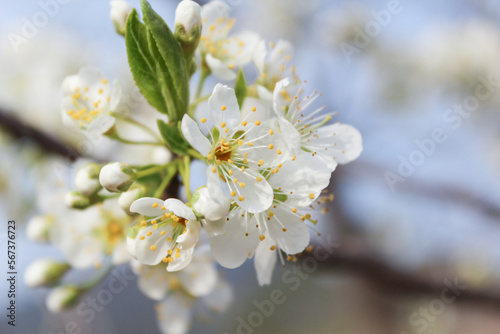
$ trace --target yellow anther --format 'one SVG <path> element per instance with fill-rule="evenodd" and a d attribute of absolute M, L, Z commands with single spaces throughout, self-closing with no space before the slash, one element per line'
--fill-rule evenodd
<path fill-rule="evenodd" d="M 316 196 L 312 193 L 310 193 L 309 196 L 310 199 L 314 199 L 315 197 Z"/>
<path fill-rule="evenodd" d="M 176 258 L 179 258 L 180 256 L 179 252 L 178 254 L 177 252 L 175 255 Z"/>
<path fill-rule="evenodd" d="M 234 196 L 232 197 L 236 196 L 237 192 L 236 194 L 236 191 L 232 191 L 230 192 L 231 196 Z"/>
<path fill-rule="evenodd" d="M 141 237 L 138 239 L 143 240 L 145 239 L 145 236 L 139 236 Z"/>
<path fill-rule="evenodd" d="M 150 222 L 154 225 L 157 224 L 157 220 L 154 219 Z"/>
<path fill-rule="evenodd" d="M 292 212 L 295 213 L 297 212 L 297 209 L 296 208 L 292 208 Z"/>
<path fill-rule="evenodd" d="M 233 164 L 233 160 L 232 159 L 228 159 L 227 161 L 229 164 Z"/>
<path fill-rule="evenodd" d="M 273 144 L 269 144 L 268 147 L 269 149 L 273 149 L 274 147 L 274 145 Z"/>
<path fill-rule="evenodd" d="M 275 247 L 274 245 L 270 247 L 270 250 L 273 251 L 276 249 L 276 245 Z"/>
<path fill-rule="evenodd" d="M 202 118 L 200 119 L 201 123 L 203 123 L 207 122 L 207 119 L 206 118 Z"/>
<path fill-rule="evenodd" d="M 171 237 L 168 237 L 167 240 L 168 242 L 172 242 L 173 241 Z"/>
<path fill-rule="evenodd" d="M 285 232 L 288 230 L 285 228 L 283 228 L 282 231 Z"/>
<path fill-rule="evenodd" d="M 238 183 L 238 179 L 235 178 L 233 181 L 235 185 L 236 184 Z"/>
<path fill-rule="evenodd" d="M 160 232 L 160 235 L 164 235 L 166 233 L 164 229 L 163 231 Z"/>
<path fill-rule="evenodd" d="M 149 236 L 153 235 L 152 234 L 151 230 L 150 232 L 149 230 L 146 235 Z"/>
<path fill-rule="evenodd" d="M 244 120 L 241 124 L 242 126 L 246 126 L 248 123 L 245 121 Z"/>
<path fill-rule="evenodd" d="M 229 175 L 231 175 L 231 177 L 234 173 L 231 169 L 228 171 Z"/>
<path fill-rule="evenodd" d="M 141 226 L 146 226 L 147 222 L 146 224 L 146 221 L 142 221 L 141 224 Z"/>
<path fill-rule="evenodd" d="M 296 160 L 296 156 L 295 155 L 292 157 L 292 161 L 295 161 Z"/>
<path fill-rule="evenodd" d="M 149 248 L 153 251 L 155 251 L 156 250 L 156 246 L 154 245 L 153 245 Z"/>
<path fill-rule="evenodd" d="M 262 179 L 261 177 L 257 177 L 256 179 L 259 183 L 260 181 L 261 183 Z"/>
<path fill-rule="evenodd" d="M 271 135 L 275 134 L 274 133 L 274 132 L 271 128 L 269 131 L 270 136 Z"/>
<path fill-rule="evenodd" d="M 99 89 L 98 93 L 101 94 L 103 94 L 103 89 L 101 89 L 103 88 Z"/>
<path fill-rule="evenodd" d="M 153 203 L 152 206 L 154 208 L 156 208 L 160 205 L 157 203 Z"/>
<path fill-rule="evenodd" d="M 226 122 L 223 122 L 219 125 L 223 128 L 226 127 Z"/>
<path fill-rule="evenodd" d="M 244 201 L 245 197 L 243 196 L 239 196 L 238 199 L 240 201 Z"/>
<path fill-rule="evenodd" d="M 254 124 L 257 126 L 261 125 L 261 121 L 256 121 Z"/>
<path fill-rule="evenodd" d="M 245 183 L 241 182 L 240 181 L 239 186 L 240 188 L 244 188 L 245 187 Z"/>
<path fill-rule="evenodd" d="M 103 84 L 107 84 L 108 83 L 107 79 L 103 78 L 102 81 Z"/>
<path fill-rule="evenodd" d="M 265 238 L 265 235 L 261 235 L 260 237 L 259 235 L 259 238 L 262 242 Z"/>
<path fill-rule="evenodd" d="M 170 249 L 167 251 L 168 255 L 170 255 L 174 252 Z"/>
<path fill-rule="evenodd" d="M 278 149 L 277 148 L 276 153 L 279 155 L 283 154 L 282 153 L 282 151 Z"/>
<path fill-rule="evenodd" d="M 216 173 L 217 169 L 214 167 L 211 168 L 212 173 Z"/>
<path fill-rule="evenodd" d="M 252 142 L 248 142 L 247 145 L 249 146 L 253 146 L 253 143 Z"/>
<path fill-rule="evenodd" d="M 165 206 L 162 205 L 161 208 L 162 210 L 166 210 Z"/>
<path fill-rule="evenodd" d="M 269 217 L 273 217 L 274 215 L 274 214 L 271 210 L 268 214 Z"/>
<path fill-rule="evenodd" d="M 221 106 L 221 111 L 224 111 L 228 108 L 224 105 Z"/>

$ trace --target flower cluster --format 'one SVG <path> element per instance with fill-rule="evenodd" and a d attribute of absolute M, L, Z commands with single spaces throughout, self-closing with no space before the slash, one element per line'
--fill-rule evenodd
<path fill-rule="evenodd" d="M 123 150 L 132 145 L 151 146 L 171 151 L 168 161 L 160 164 L 145 160 L 141 165 L 98 161 L 85 164 L 74 174 L 74 189 L 65 194 L 66 209 L 59 212 L 64 218 L 37 217 L 27 226 L 31 239 L 52 242 L 63 251 L 66 261 L 62 262 L 46 259 L 34 263 L 28 272 L 27 281 L 32 286 L 57 285 L 67 271 L 95 266 L 98 270 L 129 262 L 139 278 L 138 285 L 145 295 L 159 302 L 156 309 L 160 327 L 164 333 L 185 333 L 189 327 L 191 305 L 196 297 L 211 309 L 222 311 L 228 307 L 233 294 L 216 270 L 215 264 L 234 269 L 253 257 L 258 281 L 261 285 L 270 284 L 273 270 L 278 258 L 283 262 L 303 252 L 311 244 L 310 231 L 315 231 L 321 205 L 334 199 L 327 189 L 332 173 L 338 164 L 346 164 L 356 159 L 362 151 L 361 134 L 352 126 L 333 121 L 336 114 L 317 104 L 322 94 L 308 88 L 293 66 L 293 46 L 284 39 L 271 44 L 250 31 L 232 33 L 234 21 L 225 2 L 214 0 L 201 7 L 192 0 L 182 0 L 178 6 L 173 32 L 145 0 L 141 1 L 144 23 L 140 21 L 136 10 L 122 0 L 113 0 L 111 16 L 117 32 L 125 37 L 130 68 L 139 91 L 157 111 L 158 130 L 151 129 L 135 115 L 118 113 L 121 95 L 118 83 L 109 84 L 108 80 L 98 69 L 86 68 L 64 80 L 61 110 L 65 124 L 87 135 L 98 135 L 119 142 Z M 48 298 L 49 309 L 58 311 L 70 306 L 92 285 L 78 286 L 65 284 L 58 286 Z M 138 141 L 122 137 L 121 123 L 126 123 L 144 132 L 150 140 Z M 206 163 L 206 171 L 198 176 L 190 171 L 193 159 Z M 223 80 L 204 96 L 205 81 L 210 76 Z M 245 71 L 252 63 L 258 74 L 255 82 L 247 82 Z M 189 91 L 191 78 L 199 78 L 198 90 L 192 95 Z M 194 179 L 201 187 L 191 187 Z"/>

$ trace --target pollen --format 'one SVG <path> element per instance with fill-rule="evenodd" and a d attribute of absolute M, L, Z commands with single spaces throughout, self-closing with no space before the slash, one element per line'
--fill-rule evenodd
<path fill-rule="evenodd" d="M 269 144 L 268 147 L 269 149 L 273 149 L 274 147 L 274 145 L 273 144 Z"/>
<path fill-rule="evenodd" d="M 156 246 L 154 245 L 153 245 L 149 248 L 153 251 L 155 251 L 156 250 Z"/>
<path fill-rule="evenodd" d="M 261 235 L 260 237 L 259 235 L 259 238 L 262 242 L 265 238 L 265 235 Z"/>
<path fill-rule="evenodd" d="M 163 231 L 160 232 L 160 235 L 164 235 L 166 233 L 164 229 Z"/>
<path fill-rule="evenodd" d="M 157 203 L 153 203 L 152 206 L 154 208 L 156 208 L 160 205 Z"/>
<path fill-rule="evenodd" d="M 256 106 L 252 107 L 251 111 L 252 109 L 252 112 L 254 112 L 256 111 L 256 107 L 254 107 Z"/>
<path fill-rule="evenodd" d="M 270 250 L 273 251 L 276 249 L 276 245 L 275 247 L 274 245 L 270 247 Z"/>
<path fill-rule="evenodd" d="M 239 186 L 240 188 L 244 188 L 245 187 L 245 183 L 241 182 L 240 181 Z"/>
<path fill-rule="evenodd" d="M 226 127 L 226 122 L 222 122 L 220 126 L 223 128 Z"/>
<path fill-rule="evenodd" d="M 172 242 L 173 241 L 171 237 L 167 238 L 168 243 L 169 242 Z"/>
<path fill-rule="evenodd" d="M 283 154 L 282 153 L 282 151 L 278 149 L 277 148 L 276 153 L 279 155 Z"/>
<path fill-rule="evenodd" d="M 237 193 L 236 192 L 236 191 L 232 191 L 231 190 L 230 195 L 234 197 L 234 195 L 235 197 Z"/>
<path fill-rule="evenodd" d="M 297 212 L 297 209 L 296 208 L 292 208 L 292 212 L 295 213 Z"/>
<path fill-rule="evenodd" d="M 152 234 L 151 230 L 150 232 L 149 230 L 146 235 L 149 236 L 153 235 Z"/>
<path fill-rule="evenodd" d="M 157 224 L 157 220 L 153 220 L 150 222 L 154 225 Z"/>
<path fill-rule="evenodd" d="M 224 111 L 228 108 L 224 105 L 221 106 L 221 111 Z"/>
<path fill-rule="evenodd" d="M 240 201 L 244 201 L 245 197 L 243 196 L 239 196 L 238 200 Z"/>
<path fill-rule="evenodd" d="M 207 119 L 206 118 L 202 118 L 200 119 L 201 123 L 203 123 L 207 122 Z"/>
<path fill-rule="evenodd" d="M 256 178 L 258 182 L 261 182 L 262 180 L 262 178 L 260 177 L 258 177 Z"/>
<path fill-rule="evenodd" d="M 314 199 L 314 197 L 315 197 L 313 193 L 310 193 L 309 196 L 310 199 Z"/>
<path fill-rule="evenodd" d="M 258 165 L 258 167 L 262 166 L 264 164 L 264 160 L 260 159 L 262 160 L 259 160 Z"/>
<path fill-rule="evenodd" d="M 101 94 L 103 94 L 103 89 L 101 89 L 103 88 L 99 89 L 98 93 Z"/>
<path fill-rule="evenodd" d="M 143 240 L 145 239 L 145 236 L 139 236 L 141 237 L 138 239 Z"/>
<path fill-rule="evenodd" d="M 141 226 L 146 226 L 147 222 L 146 224 L 146 221 L 142 221 L 141 224 Z"/>
<path fill-rule="evenodd" d="M 256 121 L 255 124 L 257 126 L 261 125 L 261 121 Z"/>
<path fill-rule="evenodd" d="M 287 232 L 287 229 L 285 228 L 282 229 L 283 232 Z"/>
<path fill-rule="evenodd" d="M 242 126 L 246 126 L 248 123 L 245 121 L 244 120 L 241 124 Z"/>
<path fill-rule="evenodd" d="M 107 79 L 103 78 L 102 81 L 103 84 L 107 84 L 108 83 Z"/>
<path fill-rule="evenodd" d="M 275 134 L 274 133 L 274 132 L 271 128 L 269 131 L 270 136 L 271 135 Z"/>
<path fill-rule="evenodd" d="M 165 206 L 162 205 L 161 208 L 162 210 L 166 210 Z"/>
<path fill-rule="evenodd" d="M 217 169 L 214 167 L 211 168 L 212 173 L 216 173 Z"/>

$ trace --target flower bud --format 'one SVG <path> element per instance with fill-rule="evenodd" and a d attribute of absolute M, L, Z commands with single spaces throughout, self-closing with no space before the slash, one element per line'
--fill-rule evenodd
<path fill-rule="evenodd" d="M 176 38 L 181 44 L 185 58 L 190 61 L 198 45 L 201 35 L 202 29 L 201 6 L 192 0 L 182 0 L 179 4 L 176 10 L 175 21 L 175 32 L 174 34 Z"/>
<path fill-rule="evenodd" d="M 223 218 L 228 214 L 230 207 L 230 203 L 229 199 L 225 196 L 220 196 L 220 198 L 215 199 L 209 194 L 208 188 L 204 187 L 200 187 L 194 193 L 191 201 L 193 209 L 204 217 L 207 221 L 215 221 L 219 220 Z"/>
<path fill-rule="evenodd" d="M 50 229 L 53 224 L 53 220 L 50 216 L 46 215 L 39 215 L 31 218 L 28 222 L 26 229 L 26 233 L 28 238 L 32 241 L 45 243 L 49 241 L 49 235 Z"/>
<path fill-rule="evenodd" d="M 126 192 L 135 180 L 135 174 L 133 170 L 128 165 L 123 163 L 116 162 L 108 164 L 102 168 L 99 176 L 99 180 L 102 186 L 111 192 Z"/>
<path fill-rule="evenodd" d="M 37 287 L 49 285 L 56 283 L 59 279 L 63 277 L 68 270 L 70 269 L 70 265 L 66 263 L 60 262 L 50 259 L 38 259 L 31 263 L 27 268 L 25 272 L 24 279 L 27 286 L 32 287 Z"/>
<path fill-rule="evenodd" d="M 76 190 L 80 192 L 83 196 L 90 196 L 94 194 L 102 188 L 99 182 L 99 175 L 101 167 L 99 164 L 93 163 L 89 163 L 83 167 L 78 170 L 75 176 L 75 184 Z"/>
<path fill-rule="evenodd" d="M 74 191 L 66 194 L 64 200 L 66 205 L 71 208 L 78 209 L 84 209 L 90 206 L 91 202 L 89 198 L 76 191 Z"/>
<path fill-rule="evenodd" d="M 127 1 L 121 0 L 113 0 L 109 2 L 111 6 L 110 17 L 115 27 L 116 32 L 121 35 L 125 36 L 127 18 L 133 8 Z"/>
<path fill-rule="evenodd" d="M 74 286 L 66 285 L 68 286 L 60 286 L 52 290 L 48 296 L 46 301 L 46 305 L 49 310 L 54 313 L 58 313 L 74 305 L 78 300 L 81 294 L 82 290 Z"/>
<path fill-rule="evenodd" d="M 127 214 L 132 215 L 133 213 L 129 210 L 132 203 L 136 200 L 140 198 L 144 197 L 145 190 L 143 186 L 137 185 L 138 186 L 134 185 L 128 191 L 124 192 L 119 196 L 118 200 L 118 204 L 122 210 L 124 210 Z"/>

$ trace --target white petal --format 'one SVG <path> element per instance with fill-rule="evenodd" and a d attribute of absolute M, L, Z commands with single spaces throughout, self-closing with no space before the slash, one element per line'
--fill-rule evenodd
<path fill-rule="evenodd" d="M 191 208 L 190 208 L 181 201 L 177 199 L 171 198 L 170 198 L 166 200 L 165 201 L 163 205 L 165 206 L 166 210 L 172 211 L 176 216 L 184 218 L 188 220 L 191 220 L 196 221 L 196 217 Z"/>
<path fill-rule="evenodd" d="M 272 205 L 273 199 L 273 190 L 264 177 L 254 170 L 247 169 L 243 172 L 237 167 L 232 167 L 233 175 L 228 180 L 226 184 L 230 192 L 231 191 L 235 191 L 237 195 L 232 198 L 241 208 L 251 213 L 256 213 L 261 212 L 267 209 Z M 237 178 L 237 185 L 232 181 Z M 241 182 L 246 186 L 240 187 Z M 257 177 L 260 177 L 261 181 L 257 181 Z M 240 196 L 244 196 L 243 200 L 240 200 Z"/>
<path fill-rule="evenodd" d="M 213 92 L 208 101 L 210 119 L 214 125 L 218 127 L 219 131 L 223 132 L 221 125 L 222 122 L 226 123 L 226 127 L 233 128 L 239 125 L 240 117 L 240 109 L 236 97 L 234 89 L 222 84 L 217 84 L 214 89 Z"/>
<path fill-rule="evenodd" d="M 195 252 L 191 263 L 183 270 L 178 273 L 179 280 L 184 287 L 192 296 L 197 297 L 204 296 L 213 291 L 217 283 L 217 271 L 213 260 L 210 255 L 204 252 Z"/>
<path fill-rule="evenodd" d="M 133 212 L 138 213 L 145 216 L 152 217 L 157 217 L 163 214 L 165 212 L 160 208 L 164 203 L 164 201 L 160 199 L 148 197 L 144 197 L 137 200 L 132 203 L 130 207 L 130 211 Z M 153 205 L 156 203 L 159 205 L 155 207 Z"/>
<path fill-rule="evenodd" d="M 131 256 L 128 251 L 127 246 L 125 242 L 122 242 L 114 246 L 114 248 L 112 256 L 112 263 L 115 265 L 123 264 L 131 260 Z"/>
<path fill-rule="evenodd" d="M 253 123 L 256 121 L 260 121 L 262 122 L 269 119 L 274 117 L 275 115 L 271 108 L 269 104 L 259 99 L 252 97 L 246 97 L 243 103 L 241 110 L 241 119 L 246 121 L 249 123 Z M 251 110 L 255 107 L 255 111 Z"/>
<path fill-rule="evenodd" d="M 118 106 L 120 102 L 121 96 L 121 87 L 118 81 L 119 80 L 114 80 L 111 88 L 111 92 L 109 106 L 109 111 L 115 111 Z"/>
<path fill-rule="evenodd" d="M 321 191 L 327 187 L 330 181 L 331 173 L 322 159 L 316 156 L 304 152 L 297 156 L 295 161 L 290 161 L 283 165 L 279 172 L 274 174 L 269 177 L 269 184 L 275 189 L 280 189 L 283 194 L 287 196 L 286 205 L 297 208 L 308 206 L 320 195 Z"/>
<path fill-rule="evenodd" d="M 218 263 L 227 268 L 235 268 L 240 266 L 244 263 L 246 259 L 252 256 L 259 242 L 259 229 L 255 227 L 256 223 L 255 219 L 248 216 L 241 217 L 242 211 L 240 210 L 236 210 L 229 214 L 229 220 L 226 222 L 224 235 L 217 236 L 210 238 L 210 242 L 212 253 Z M 249 236 L 245 236 L 247 232 Z"/>
<path fill-rule="evenodd" d="M 168 242 L 168 238 L 172 236 L 173 228 L 171 224 L 167 224 L 155 230 L 153 226 L 150 226 L 141 230 L 138 234 L 136 238 L 140 238 L 136 242 L 136 247 L 135 251 L 137 258 L 142 264 L 151 265 L 157 265 L 163 258 L 167 256 L 169 248 L 171 250 L 174 242 Z M 146 236 L 149 231 L 153 232 L 150 236 Z M 151 250 L 151 246 L 156 246 L 155 250 Z M 166 232 L 162 236 L 161 234 L 162 230 Z M 142 240 L 140 240 L 141 237 L 146 237 Z"/>
<path fill-rule="evenodd" d="M 253 55 L 253 61 L 258 70 L 261 74 L 264 73 L 265 69 L 265 61 L 267 56 L 267 52 L 266 41 L 264 40 L 260 40 L 254 50 Z"/>
<path fill-rule="evenodd" d="M 267 285 L 271 283 L 272 274 L 277 260 L 277 249 L 273 250 L 270 249 L 271 246 L 275 246 L 273 242 L 268 235 L 262 242 L 260 242 L 256 250 L 254 260 L 254 266 L 256 270 L 257 274 L 257 278 L 260 286 Z"/>
<path fill-rule="evenodd" d="M 205 137 L 194 120 L 186 114 L 182 119 L 181 128 L 183 135 L 190 145 L 202 155 L 205 156 L 211 151 L 211 144 L 209 140 Z"/>
<path fill-rule="evenodd" d="M 310 239 L 309 232 L 305 222 L 303 222 L 299 216 L 293 213 L 289 209 L 278 206 L 274 211 L 274 216 L 269 220 L 264 220 L 266 224 L 269 234 L 278 247 L 288 254 L 296 254 L 301 252 L 308 246 Z M 285 233 L 282 228 L 287 228 Z"/>
<path fill-rule="evenodd" d="M 267 103 L 273 104 L 273 93 L 268 90 L 267 88 L 261 85 L 257 85 L 257 91 L 259 98 Z"/>
<path fill-rule="evenodd" d="M 165 270 L 165 265 L 160 264 L 155 266 L 142 265 L 138 268 L 140 268 L 140 272 L 138 280 L 138 285 L 140 290 L 148 297 L 155 300 L 162 300 L 167 294 L 170 288 L 169 277 L 170 274 Z"/>
<path fill-rule="evenodd" d="M 318 144 L 324 145 L 329 144 L 328 151 L 321 151 L 322 155 L 326 155 L 334 158 L 337 163 L 344 164 L 348 163 L 358 158 L 362 151 L 362 137 L 360 133 L 357 129 L 350 125 L 338 123 L 335 124 L 319 128 L 316 134 L 317 134 L 319 138 L 315 138 L 311 137 L 311 145 Z"/>
<path fill-rule="evenodd" d="M 173 257 L 174 261 L 168 264 L 167 269 L 167 271 L 172 272 L 181 270 L 188 266 L 192 259 L 193 255 L 194 248 L 189 248 L 187 249 L 181 249 L 179 253 L 180 257 Z"/>
<path fill-rule="evenodd" d="M 214 221 L 219 220 L 226 217 L 229 211 L 230 206 L 230 202 L 228 198 L 224 195 L 222 191 L 217 191 L 222 189 L 216 187 L 216 193 L 210 194 L 208 188 L 202 188 L 197 190 L 199 197 L 197 201 L 193 205 L 193 209 L 203 215 L 207 221 Z M 209 174 L 206 176 L 213 178 L 213 174 L 209 169 Z M 215 175 L 217 178 L 219 176 Z"/>
<path fill-rule="evenodd" d="M 88 127 L 86 131 L 90 134 L 103 134 L 110 130 L 114 125 L 116 121 L 114 117 L 108 115 L 104 115 L 104 116 L 99 117 L 92 121 Z"/>
<path fill-rule="evenodd" d="M 136 248 L 137 236 L 134 238 L 127 237 L 126 242 L 126 246 L 129 253 L 134 259 L 137 259 L 136 252 Z"/>
<path fill-rule="evenodd" d="M 219 19 L 223 18 L 227 18 L 229 14 L 229 6 L 223 1 L 217 0 L 213 0 L 215 1 L 211 1 L 204 5 L 203 4 L 201 14 L 203 21 L 203 34 L 205 35 L 209 29 L 210 25 L 215 24 Z"/>
<path fill-rule="evenodd" d="M 249 63 L 252 59 L 253 54 L 256 47 L 259 41 L 259 35 L 254 32 L 250 31 L 242 31 L 237 33 L 226 39 L 224 46 L 224 50 L 228 50 L 227 55 L 229 58 L 228 64 L 232 67 L 241 67 Z"/>
<path fill-rule="evenodd" d="M 226 311 L 228 309 L 234 298 L 233 292 L 231 287 L 228 283 L 224 281 L 220 281 L 217 285 L 215 289 L 209 295 L 205 296 L 202 300 L 212 311 L 221 313 Z"/>
<path fill-rule="evenodd" d="M 158 324 L 162 333 L 167 334 L 184 334 L 188 332 L 190 327 L 192 302 L 189 298 L 181 293 L 173 293 L 155 307 L 157 314 Z"/>
<path fill-rule="evenodd" d="M 179 236 L 176 241 L 180 246 L 180 248 L 185 250 L 186 249 L 194 247 L 198 241 L 201 229 L 201 224 L 199 221 L 193 220 L 188 220 L 186 224 L 186 229 L 187 231 Z"/>
<path fill-rule="evenodd" d="M 227 65 L 218 59 L 214 57 L 210 54 L 207 54 L 205 58 L 205 59 L 213 74 L 221 79 L 226 81 L 230 81 L 236 79 L 236 75 L 233 71 L 229 69 Z"/>

